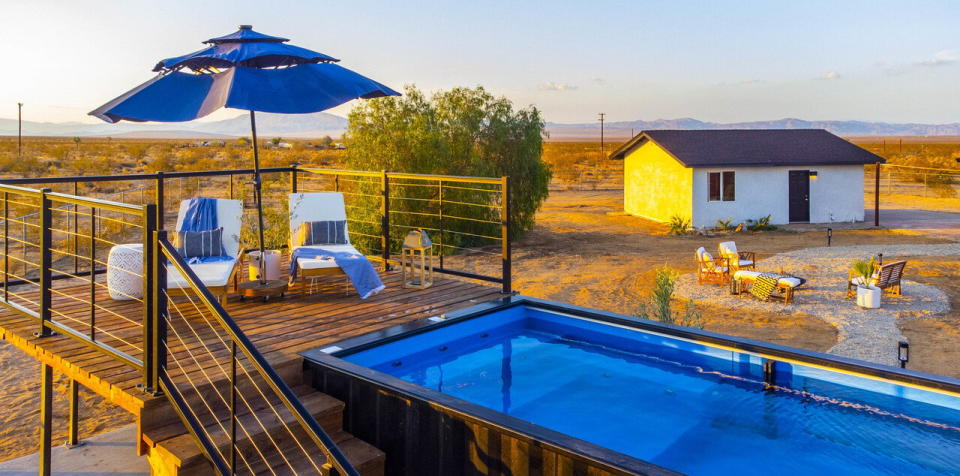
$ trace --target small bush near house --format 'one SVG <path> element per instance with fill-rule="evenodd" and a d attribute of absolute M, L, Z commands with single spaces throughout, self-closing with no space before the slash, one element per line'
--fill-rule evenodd
<path fill-rule="evenodd" d="M 734 229 L 733 222 L 732 218 L 725 219 L 727 220 L 718 219 L 716 223 L 716 230 L 725 232 L 730 231 Z"/>
<path fill-rule="evenodd" d="M 778 229 L 776 226 L 770 224 L 771 219 L 771 215 L 767 215 L 756 220 L 748 220 L 748 229 L 751 231 L 770 231 Z"/>
<path fill-rule="evenodd" d="M 668 233 L 675 235 L 683 235 L 689 233 L 691 226 L 691 221 L 689 218 L 685 218 L 679 215 L 673 215 L 668 222 Z"/>

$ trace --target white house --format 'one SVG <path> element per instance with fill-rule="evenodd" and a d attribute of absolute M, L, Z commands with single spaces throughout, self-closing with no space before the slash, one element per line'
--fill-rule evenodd
<path fill-rule="evenodd" d="M 626 213 L 664 222 L 675 216 L 689 219 L 696 228 L 715 226 L 717 220 L 731 219 L 737 223 L 770 215 L 772 224 L 845 222 L 864 221 L 864 166 L 884 159 L 824 130 L 812 129 L 785 130 L 653 130 L 640 133 L 611 154 L 611 158 L 624 160 L 624 208 Z"/>

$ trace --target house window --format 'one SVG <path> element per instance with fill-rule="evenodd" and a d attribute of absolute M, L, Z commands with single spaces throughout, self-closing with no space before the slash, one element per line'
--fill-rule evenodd
<path fill-rule="evenodd" d="M 735 201 L 735 172 L 731 171 L 725 172 L 712 172 L 708 173 L 708 201 Z"/>

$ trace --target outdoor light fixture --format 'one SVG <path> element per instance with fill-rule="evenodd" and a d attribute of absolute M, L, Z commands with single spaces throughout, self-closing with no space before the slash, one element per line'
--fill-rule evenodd
<path fill-rule="evenodd" d="M 881 267 L 883 263 L 883 255 L 882 253 L 878 253 L 878 263 Z"/>
<path fill-rule="evenodd" d="M 956 162 L 960 163 L 960 157 L 956 157 L 955 160 Z"/>
<path fill-rule="evenodd" d="M 818 175 L 818 171 L 809 171 L 808 174 L 809 178 L 814 179 L 816 179 Z"/>
<path fill-rule="evenodd" d="M 832 236 L 832 228 L 827 228 L 827 246 L 829 247 L 831 246 Z"/>
<path fill-rule="evenodd" d="M 898 346 L 898 359 L 900 363 L 900 368 L 906 368 L 906 365 L 909 360 L 909 343 L 906 341 L 899 341 Z"/>

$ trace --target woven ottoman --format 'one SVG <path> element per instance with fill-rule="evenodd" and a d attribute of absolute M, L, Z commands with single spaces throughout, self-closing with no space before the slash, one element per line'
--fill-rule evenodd
<path fill-rule="evenodd" d="M 113 300 L 126 300 L 141 299 L 143 295 L 143 244 L 123 244 L 114 246 L 109 251 L 107 271 L 107 283 L 109 294 Z"/>

